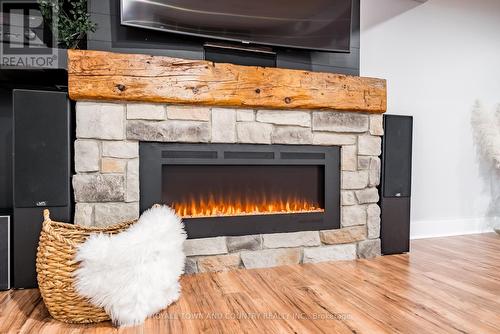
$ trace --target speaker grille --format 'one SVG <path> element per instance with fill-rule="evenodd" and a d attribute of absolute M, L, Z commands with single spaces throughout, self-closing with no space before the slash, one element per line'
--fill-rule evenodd
<path fill-rule="evenodd" d="M 15 207 L 35 207 L 39 205 L 48 206 L 68 206 L 70 199 L 70 172 L 69 105 L 66 93 L 46 91 L 14 90 L 13 94 L 14 126 L 14 179 Z"/>

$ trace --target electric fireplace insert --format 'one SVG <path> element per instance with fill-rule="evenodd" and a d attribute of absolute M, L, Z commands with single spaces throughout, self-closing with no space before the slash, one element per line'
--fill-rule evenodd
<path fill-rule="evenodd" d="M 230 236 L 310 230 L 336 229 L 340 227 L 340 147 L 272 145 L 217 144 L 181 144 L 140 142 L 140 204 L 142 212 L 156 203 L 168 204 L 182 217 L 189 238 L 197 238 L 219 236 Z"/>

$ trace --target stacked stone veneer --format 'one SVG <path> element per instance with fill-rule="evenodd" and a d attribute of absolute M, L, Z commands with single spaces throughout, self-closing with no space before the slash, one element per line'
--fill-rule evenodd
<path fill-rule="evenodd" d="M 380 254 L 380 210 L 377 204 L 380 169 L 381 137 L 383 133 L 381 115 L 352 112 L 282 110 L 256 110 L 151 104 L 133 104 L 78 102 L 76 114 L 75 170 L 77 174 L 72 178 L 76 204 L 75 223 L 90 226 L 104 226 L 118 222 L 137 218 L 139 214 L 139 141 L 210 143 L 287 144 L 341 145 L 341 229 L 332 230 L 194 239 L 187 240 L 185 247 L 187 258 L 186 273 L 248 268 L 269 267 L 278 265 L 373 257 Z"/>

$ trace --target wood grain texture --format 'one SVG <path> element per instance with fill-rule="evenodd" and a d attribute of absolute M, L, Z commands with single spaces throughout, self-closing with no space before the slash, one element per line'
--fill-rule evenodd
<path fill-rule="evenodd" d="M 180 300 L 139 327 L 119 329 L 113 328 L 109 322 L 92 325 L 71 325 L 51 320 L 36 289 L 0 292 L 0 333 L 233 333 L 466 333 L 500 333 L 500 237 L 494 233 L 413 241 L 411 254 L 380 257 L 375 259 L 277 267 L 268 269 L 240 270 L 223 273 L 209 273 L 182 277 L 183 292 Z"/>
<path fill-rule="evenodd" d="M 358 77 L 335 74 L 283 69 L 233 65 L 196 60 L 188 60 L 166 57 L 81 50 L 68 50 L 69 95 L 74 100 L 111 100 L 203 105 L 214 106 L 227 106 L 247 108 L 280 109 L 328 109 L 380 113 L 386 112 L 386 81 L 381 79 Z"/>

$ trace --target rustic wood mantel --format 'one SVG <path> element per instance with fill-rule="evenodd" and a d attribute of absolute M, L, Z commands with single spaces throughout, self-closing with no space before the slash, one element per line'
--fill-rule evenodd
<path fill-rule="evenodd" d="M 73 100 L 96 100 L 127 101 L 218 106 L 227 106 L 243 108 L 280 109 L 328 109 L 377 113 L 386 112 L 386 80 L 380 79 L 276 68 L 267 68 L 214 63 L 206 61 L 134 54 L 125 54 L 84 50 L 68 50 L 69 94 Z"/>

